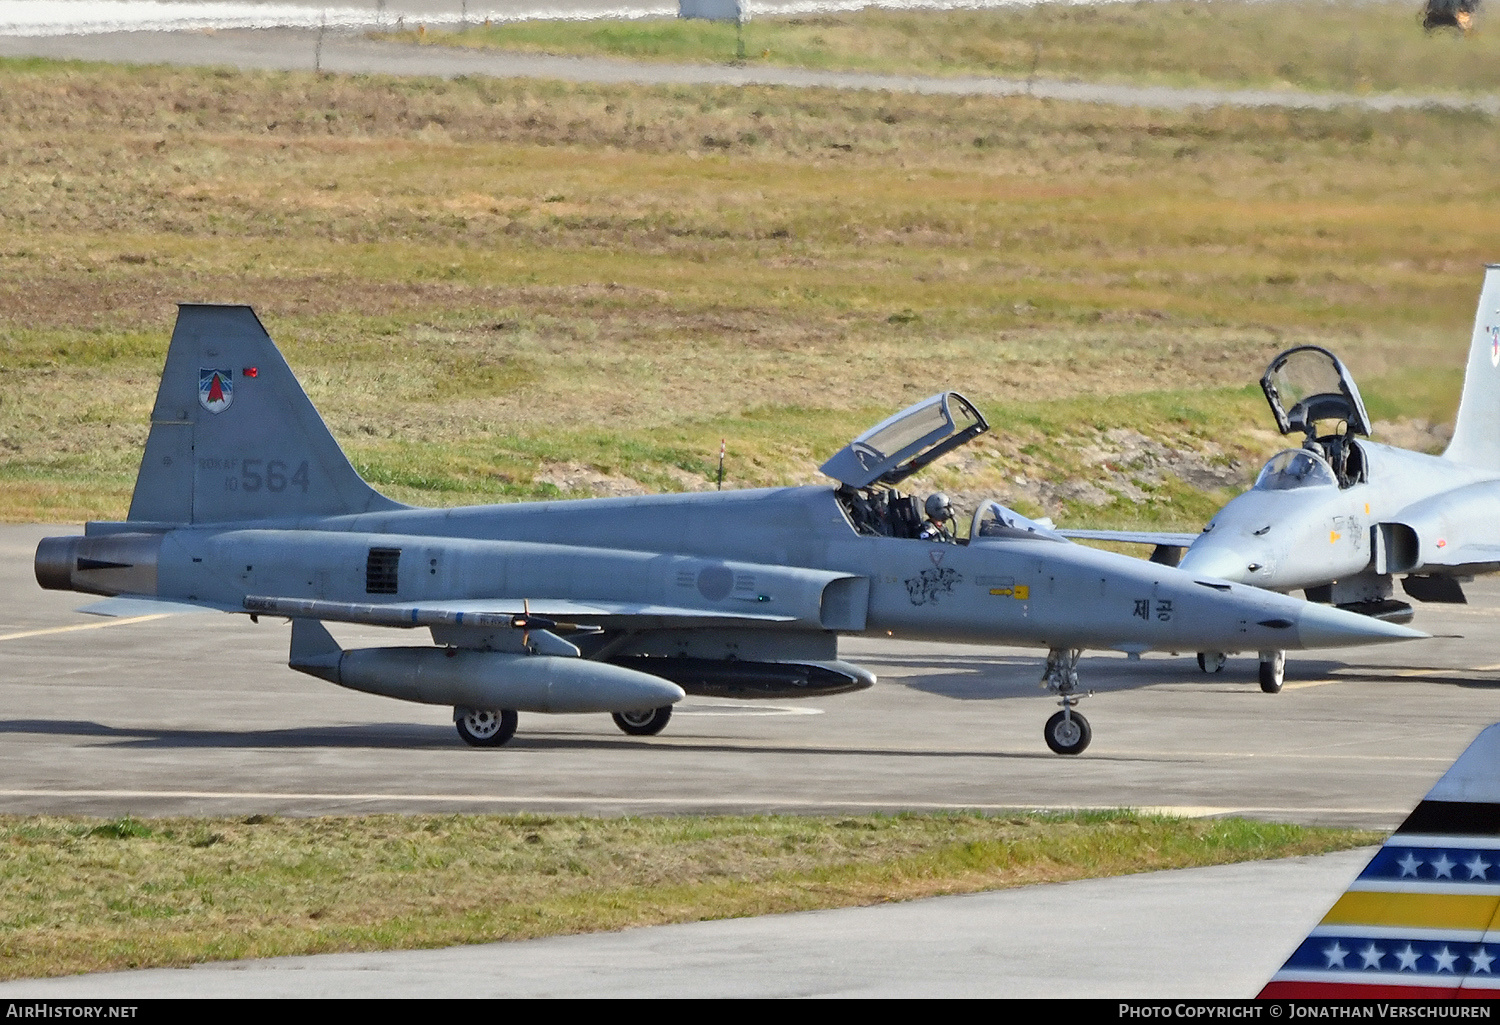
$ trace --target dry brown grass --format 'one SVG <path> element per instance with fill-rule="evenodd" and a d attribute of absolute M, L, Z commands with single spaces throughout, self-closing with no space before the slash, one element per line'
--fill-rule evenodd
<path fill-rule="evenodd" d="M 943 387 L 962 387 L 1003 426 L 977 465 L 931 478 L 949 488 L 996 489 L 1018 474 L 1071 475 L 1099 429 L 1123 425 L 1216 448 L 1209 456 L 1251 459 L 1265 447 L 1253 403 L 1239 391 L 1278 349 L 1306 340 L 1334 345 L 1366 379 L 1423 363 L 1442 378 L 1415 409 L 1395 390 L 1389 414 L 1441 415 L 1451 401 L 1479 268 L 1499 227 L 1490 173 L 1500 139 L 1482 115 L 1218 111 L 1171 114 L 1041 102 L 764 89 L 665 89 L 102 68 L 8 61 L 0 78 L 0 517 L 26 519 L 122 514 L 177 299 L 254 303 L 356 461 L 398 498 L 442 503 L 551 493 L 537 478 L 552 464 L 581 464 L 655 489 L 707 481 L 719 437 L 730 437 L 732 484 L 809 480 L 821 459 L 874 418 Z M 1204 511 L 1191 500 L 1162 514 L 1188 524 Z M 1227 389 L 1207 396 L 1149 397 L 1162 390 Z"/>

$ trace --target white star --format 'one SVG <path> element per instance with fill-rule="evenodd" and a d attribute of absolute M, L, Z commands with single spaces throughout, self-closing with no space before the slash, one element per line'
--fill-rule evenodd
<path fill-rule="evenodd" d="M 1385 952 L 1376 947 L 1372 940 L 1365 949 L 1359 952 L 1364 962 L 1361 968 L 1380 968 L 1380 964 Z"/>
<path fill-rule="evenodd" d="M 1487 879 L 1486 872 L 1491 865 L 1483 861 L 1481 855 L 1476 852 L 1472 861 L 1464 864 L 1470 873 L 1469 878 L 1472 879 L 1476 878 Z"/>
<path fill-rule="evenodd" d="M 1450 952 L 1446 945 L 1436 954 L 1432 955 L 1437 965 L 1436 971 L 1440 972 L 1447 971 L 1454 974 L 1454 963 L 1457 959 L 1458 955 Z"/>
<path fill-rule="evenodd" d="M 1481 946 L 1469 956 L 1473 966 L 1472 971 L 1478 972 L 1491 973 L 1490 964 L 1494 960 L 1494 956 L 1487 954 L 1485 947 Z"/>
<path fill-rule="evenodd" d="M 1342 968 L 1346 967 L 1344 961 L 1349 951 L 1343 949 L 1337 941 L 1331 946 L 1321 951 L 1327 959 L 1327 968 L 1337 967 Z"/>
<path fill-rule="evenodd" d="M 1421 955 L 1413 948 L 1409 941 L 1404 950 L 1394 952 L 1400 962 L 1397 971 L 1408 970 L 1416 971 L 1416 965 Z"/>
<path fill-rule="evenodd" d="M 1401 876 L 1403 878 L 1409 875 L 1415 877 L 1418 875 L 1418 868 L 1424 863 L 1420 860 L 1415 858 L 1414 854 L 1408 850 L 1406 858 L 1396 863 L 1402 868 Z"/>
<path fill-rule="evenodd" d="M 1456 863 L 1449 861 L 1445 854 L 1440 854 L 1439 858 L 1432 863 L 1435 873 L 1435 878 L 1447 878 L 1452 879 L 1452 870 Z"/>

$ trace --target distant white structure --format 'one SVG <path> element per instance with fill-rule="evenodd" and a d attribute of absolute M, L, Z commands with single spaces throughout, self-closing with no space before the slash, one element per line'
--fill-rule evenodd
<path fill-rule="evenodd" d="M 679 17 L 708 20 L 740 22 L 749 20 L 749 14 L 741 0 L 679 0 Z"/>

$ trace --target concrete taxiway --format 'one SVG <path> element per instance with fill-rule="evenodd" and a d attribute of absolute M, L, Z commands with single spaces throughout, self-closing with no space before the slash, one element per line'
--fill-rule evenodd
<path fill-rule="evenodd" d="M 0 984 L 0 999 L 207 997 L 654 997 L 965 997 L 1252 998 L 1370 857 L 1367 849 L 1327 856 L 1157 873 L 841 910 L 635 929 L 621 932 L 434 950 L 280 958 Z"/>
<path fill-rule="evenodd" d="M 285 665 L 289 631 L 284 622 L 213 613 L 107 620 L 73 612 L 88 596 L 39 590 L 32 577 L 32 554 L 40 536 L 77 529 L 0 525 L 0 810 L 90 814 L 311 814 L 380 811 L 547 811 L 609 814 L 977 808 L 1168 807 L 1196 814 L 1243 814 L 1288 821 L 1393 828 L 1483 725 L 1500 720 L 1500 584 L 1485 579 L 1468 586 L 1470 606 L 1421 606 L 1416 625 L 1444 637 L 1389 646 L 1292 655 L 1281 695 L 1260 692 L 1253 657 L 1237 658 L 1217 677 L 1200 674 L 1192 657 L 1088 655 L 1079 667 L 1085 684 L 1099 692 L 1082 705 L 1094 728 L 1094 745 L 1080 758 L 1059 758 L 1045 748 L 1040 731 L 1055 702 L 1038 688 L 1042 652 L 850 639 L 843 656 L 875 669 L 881 682 L 866 692 L 801 702 L 684 701 L 663 735 L 628 738 L 605 716 L 522 716 L 518 736 L 501 749 L 471 749 L 460 743 L 447 710 L 350 692 L 291 671 Z M 429 643 L 426 634 L 334 627 L 344 644 Z"/>

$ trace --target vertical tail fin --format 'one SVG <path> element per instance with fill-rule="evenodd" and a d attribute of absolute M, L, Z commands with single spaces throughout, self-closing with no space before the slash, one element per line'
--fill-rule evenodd
<path fill-rule="evenodd" d="M 349 462 L 251 308 L 247 306 L 181 305 L 162 376 L 128 520 L 179 524 L 239 521 L 343 514 L 403 507 L 366 485 Z"/>
<path fill-rule="evenodd" d="M 1259 994 L 1261 998 L 1500 999 L 1500 723 L 1483 730 L 1375 856 L 1350 887 Z"/>
<path fill-rule="evenodd" d="M 1500 469 L 1500 266 L 1488 265 L 1486 270 L 1475 321 L 1461 399 L 1452 439 L 1444 455 L 1452 460 L 1493 469 Z"/>

